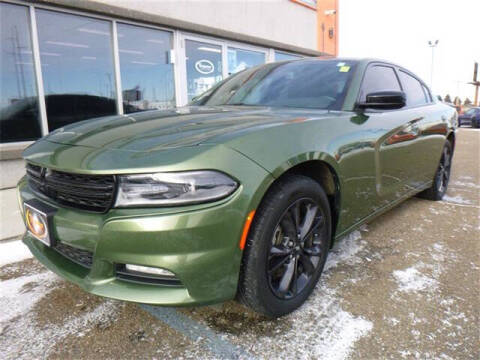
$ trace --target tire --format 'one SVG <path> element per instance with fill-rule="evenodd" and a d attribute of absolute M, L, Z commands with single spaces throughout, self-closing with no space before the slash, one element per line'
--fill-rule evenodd
<path fill-rule="evenodd" d="M 320 185 L 309 177 L 298 175 L 291 175 L 275 183 L 264 198 L 256 213 L 248 236 L 241 267 L 237 296 L 240 301 L 257 312 L 272 318 L 283 316 L 293 311 L 302 305 L 314 289 L 323 270 L 330 246 L 331 238 L 331 216 L 329 203 L 326 194 Z"/>
<path fill-rule="evenodd" d="M 442 155 L 431 187 L 425 190 L 418 195 L 425 199 L 434 201 L 438 201 L 442 199 L 446 192 L 448 188 L 448 183 L 449 183 L 453 152 L 451 143 L 447 140 L 442 151 Z"/>

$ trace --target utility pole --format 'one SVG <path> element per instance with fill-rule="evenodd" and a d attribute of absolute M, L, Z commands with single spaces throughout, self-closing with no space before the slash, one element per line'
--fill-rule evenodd
<path fill-rule="evenodd" d="M 473 81 L 468 83 L 475 86 L 474 107 L 475 106 L 479 106 L 478 100 L 478 96 L 480 84 L 480 81 L 477 80 L 478 70 L 478 63 L 476 62 L 475 61 L 474 66 Z"/>
<path fill-rule="evenodd" d="M 434 41 L 428 41 L 428 44 L 431 49 L 432 49 L 431 66 L 431 72 L 430 87 L 432 90 L 433 86 L 433 81 L 434 63 L 434 50 L 437 45 L 438 45 L 439 41 L 440 40 L 436 40 Z"/>

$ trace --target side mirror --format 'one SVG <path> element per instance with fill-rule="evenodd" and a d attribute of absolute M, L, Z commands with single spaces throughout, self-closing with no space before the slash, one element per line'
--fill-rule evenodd
<path fill-rule="evenodd" d="M 381 109 L 385 110 L 400 109 L 406 105 L 406 96 L 404 92 L 400 91 L 381 91 L 367 94 L 366 98 L 366 102 L 362 103 L 357 103 L 357 107 L 360 108 Z"/>

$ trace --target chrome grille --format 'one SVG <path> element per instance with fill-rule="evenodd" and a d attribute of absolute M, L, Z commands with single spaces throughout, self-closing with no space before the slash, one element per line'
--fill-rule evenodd
<path fill-rule="evenodd" d="M 90 175 L 70 173 L 53 170 L 31 164 L 27 164 L 26 170 L 29 183 L 32 189 L 43 194 L 49 198 L 60 204 L 79 209 L 97 212 L 105 212 L 110 208 L 114 200 L 115 180 L 113 175 Z"/>

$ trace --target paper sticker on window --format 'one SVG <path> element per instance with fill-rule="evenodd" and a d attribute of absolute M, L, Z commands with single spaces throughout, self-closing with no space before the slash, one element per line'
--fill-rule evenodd
<path fill-rule="evenodd" d="M 348 72 L 350 70 L 350 66 L 342 66 L 339 68 L 339 72 Z"/>

